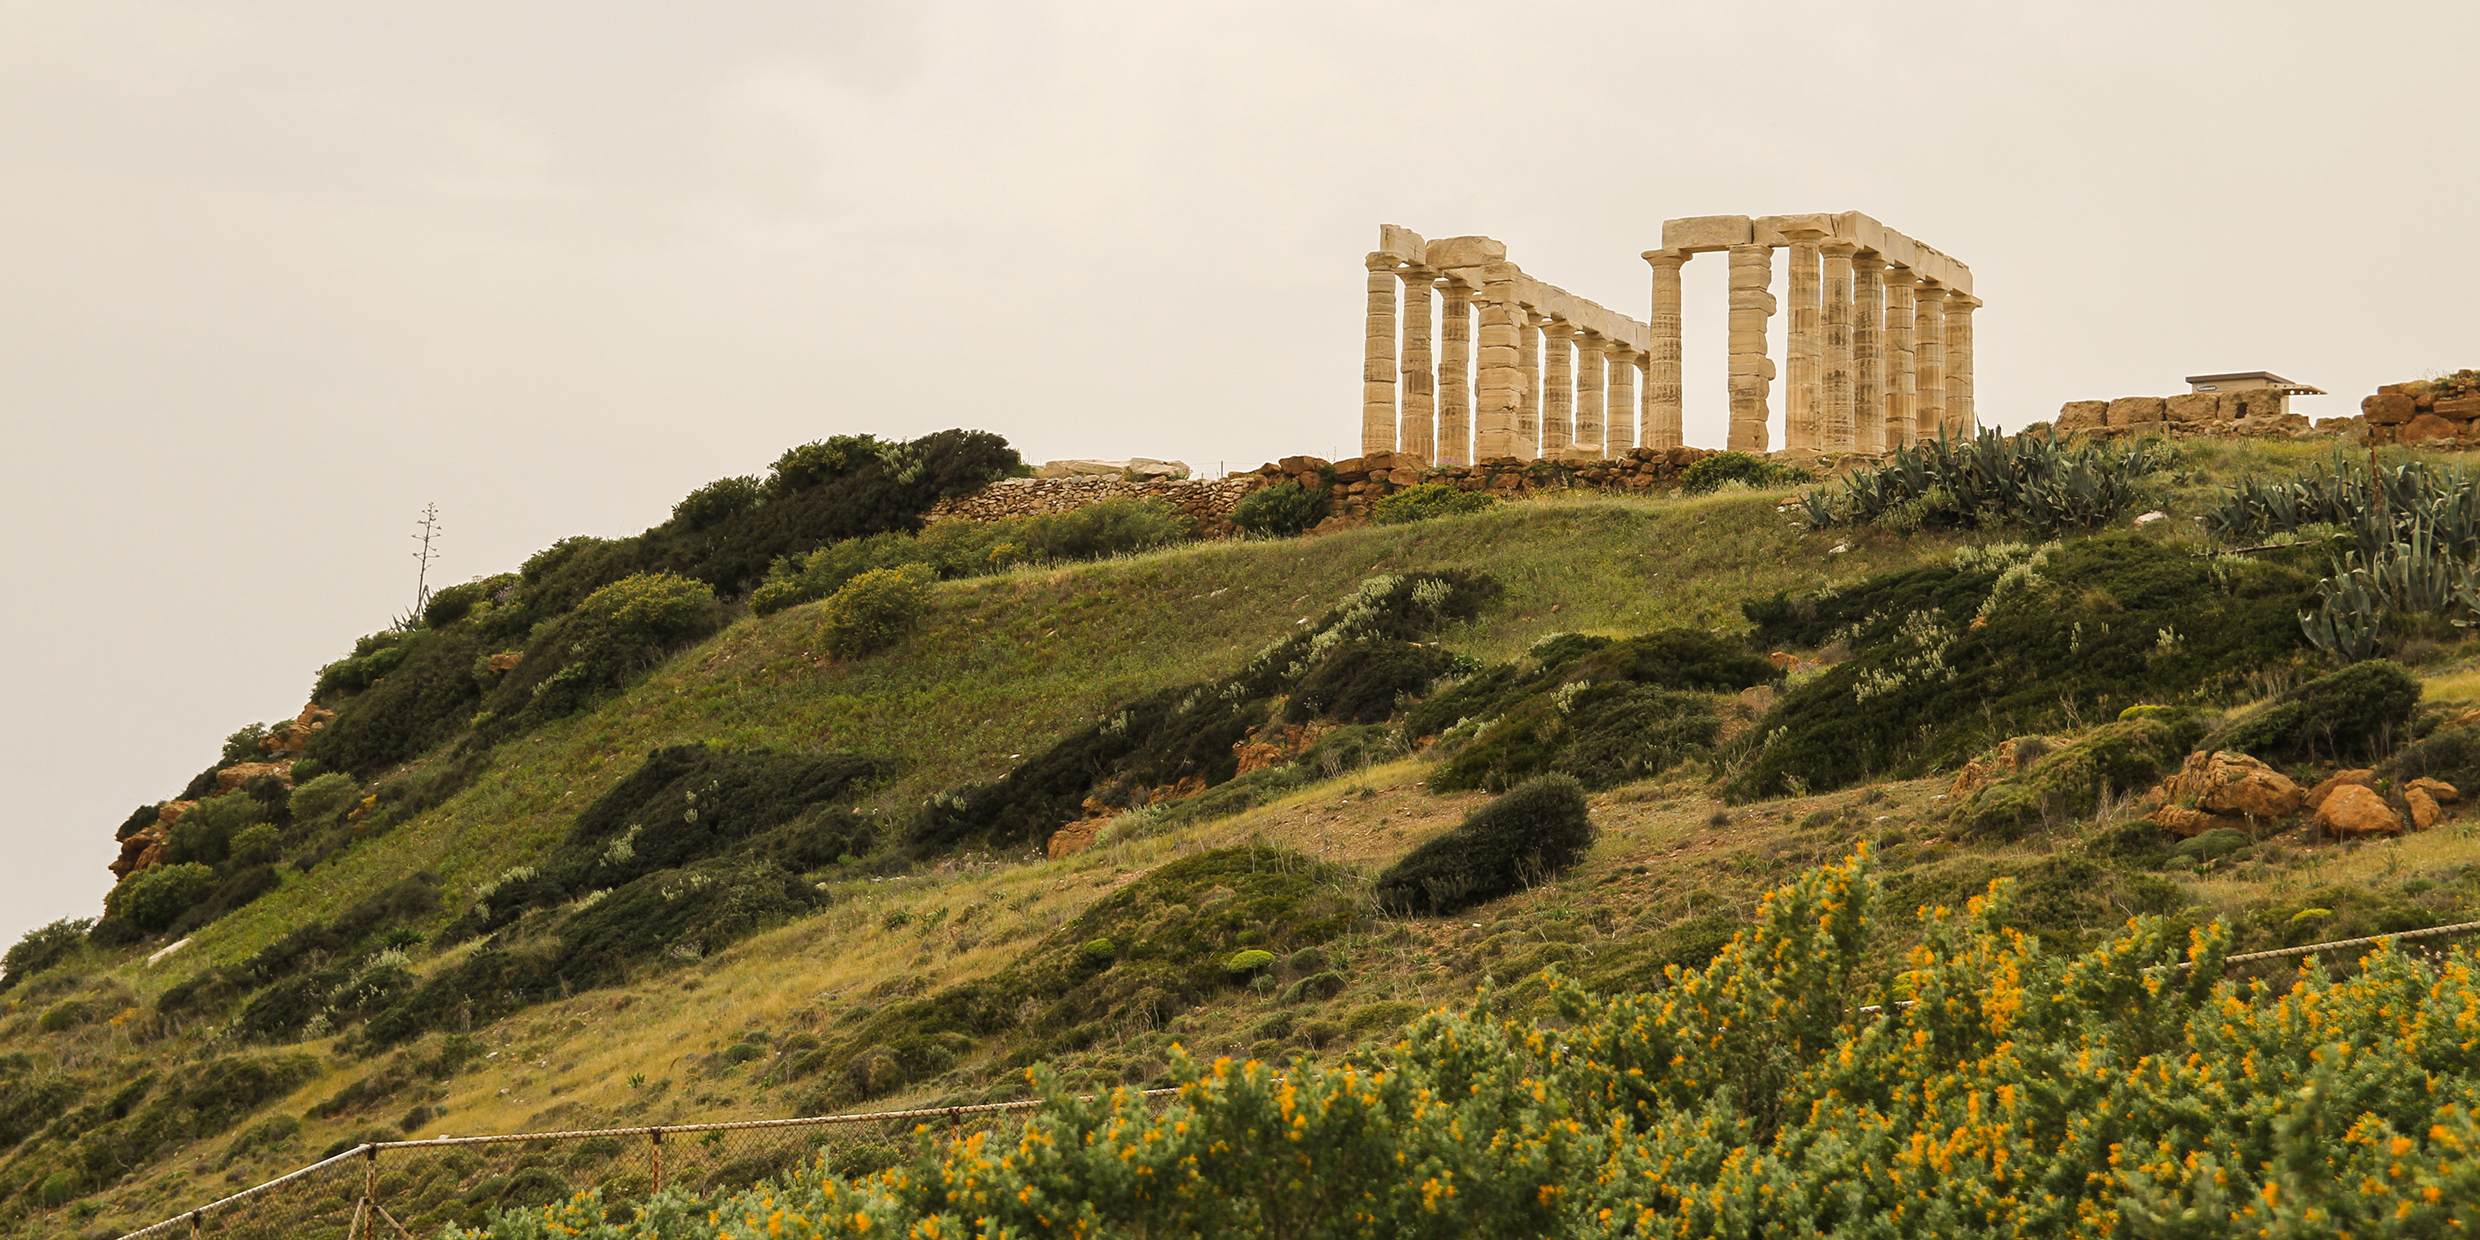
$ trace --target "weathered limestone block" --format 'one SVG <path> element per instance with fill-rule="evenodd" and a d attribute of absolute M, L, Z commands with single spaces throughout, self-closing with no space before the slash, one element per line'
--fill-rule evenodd
<path fill-rule="evenodd" d="M 2303 798 L 2302 807 L 2311 812 L 2321 809 L 2326 799 L 2339 788 L 2352 785 L 2367 787 L 2373 784 L 2376 771 L 2366 768 L 2340 770 L 2310 788 Z"/>
<path fill-rule="evenodd" d="M 2108 426 L 2121 428 L 2153 425 L 2164 422 L 2167 418 L 2166 399 L 2159 397 L 2122 397 L 2108 401 L 2105 421 Z"/>
<path fill-rule="evenodd" d="M 2406 787 L 2402 794 L 2410 815 L 2412 829 L 2427 831 L 2445 816 L 2439 804 L 2427 790 L 2415 787 Z"/>
<path fill-rule="evenodd" d="M 2107 425 L 2106 411 L 2110 402 L 2094 400 L 2070 401 L 2064 404 L 2054 425 L 2061 432 L 2099 428 Z"/>
<path fill-rule="evenodd" d="M 2184 393 L 2166 397 L 2165 408 L 2167 420 L 2174 423 L 2193 424 L 2209 422 L 2218 419 L 2221 401 L 2216 393 Z"/>
<path fill-rule="evenodd" d="M 2420 413 L 2401 426 L 2398 442 L 2415 443 L 2452 442 L 2458 438 L 2460 426 L 2432 413 Z"/>
<path fill-rule="evenodd" d="M 2468 422 L 2480 418 L 2480 395 L 2440 398 L 2434 399 L 2430 411 L 2440 418 L 2458 422 Z"/>
<path fill-rule="evenodd" d="M 2449 783 L 2431 778 L 2423 777 L 2408 781 L 2404 786 L 2406 792 L 2416 789 L 2425 793 L 2441 804 L 2451 804 L 2460 800 L 2459 790 Z"/>
<path fill-rule="evenodd" d="M 2380 425 L 2397 425 L 2410 422 L 2416 413 L 2413 399 L 2407 395 L 2381 391 L 2362 400 L 2362 412 L 2370 423 Z"/>
<path fill-rule="evenodd" d="M 2191 835 L 2218 827 L 2261 824 L 2284 818 L 2298 810 L 2305 794 L 2293 781 L 2253 757 L 2233 751 L 2202 751 L 2189 755 L 2181 770 L 2153 790 L 2146 799 L 2157 806 L 2152 820 L 2174 834 Z"/>

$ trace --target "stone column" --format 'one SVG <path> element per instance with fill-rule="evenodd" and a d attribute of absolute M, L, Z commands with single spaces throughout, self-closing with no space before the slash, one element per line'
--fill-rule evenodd
<path fill-rule="evenodd" d="M 1541 376 L 1542 349 L 1541 328 L 1549 320 L 1519 307 L 1522 379 L 1515 431 L 1513 454 L 1527 460 L 1538 459 L 1540 453 L 1543 401 Z"/>
<path fill-rule="evenodd" d="M 1551 319 L 1543 323 L 1542 334 L 1545 355 L 1540 455 L 1544 459 L 1562 459 L 1577 440 L 1575 420 L 1577 371 L 1571 347 L 1577 340 L 1577 329 L 1565 320 Z"/>
<path fill-rule="evenodd" d="M 1517 420 L 1521 409 L 1523 376 L 1519 336 L 1524 330 L 1523 310 L 1516 303 L 1515 267 L 1501 263 L 1486 270 L 1480 318 L 1474 454 L 1477 461 L 1514 454 Z"/>
<path fill-rule="evenodd" d="M 1637 419 L 1636 380 L 1639 355 L 1624 343 L 1614 341 L 1609 344 L 1607 355 L 1607 385 L 1604 457 L 1615 457 L 1637 446 Z"/>
<path fill-rule="evenodd" d="M 1915 428 L 1919 439 L 1928 440 L 1948 429 L 1945 413 L 1945 330 L 1944 307 L 1947 290 L 1932 280 L 1924 279 L 1917 291 L 1915 314 L 1914 368 L 1916 379 Z"/>
<path fill-rule="evenodd" d="M 1472 422 L 1470 289 L 1462 281 L 1449 278 L 1437 283 L 1443 296 L 1437 383 L 1438 415 L 1435 465 L 1469 465 Z"/>
<path fill-rule="evenodd" d="M 1728 332 L 1730 423 L 1727 445 L 1730 450 L 1757 453 L 1769 451 L 1768 398 L 1775 368 L 1767 354 L 1767 323 L 1777 307 L 1769 286 L 1772 272 L 1771 247 L 1752 243 L 1729 248 L 1729 328 Z"/>
<path fill-rule="evenodd" d="M 1821 447 L 1822 383 L 1820 244 L 1826 234 L 1817 229 L 1785 230 L 1789 242 L 1786 426 L 1785 449 L 1817 450 Z"/>
<path fill-rule="evenodd" d="M 1915 274 L 1907 268 L 1890 268 L 1885 274 L 1886 349 L 1885 444 L 1888 451 L 1912 446 L 1917 440 L 1914 418 L 1915 381 L 1914 325 L 1915 313 Z"/>
<path fill-rule="evenodd" d="M 1650 408 L 1644 406 L 1650 389 L 1650 355 L 1638 352 L 1633 359 L 1638 372 L 1636 376 L 1640 406 L 1639 413 L 1640 437 L 1639 442 L 1645 446 L 1660 447 L 1676 447 L 1680 444 L 1662 445 L 1651 442 L 1652 421 Z"/>
<path fill-rule="evenodd" d="M 1884 257 L 1873 250 L 1854 255 L 1852 331 L 1855 425 L 1855 450 L 1875 454 L 1886 450 L 1885 376 L 1882 335 Z"/>
<path fill-rule="evenodd" d="M 1366 256 L 1368 302 L 1367 306 L 1363 426 L 1361 436 L 1361 453 L 1391 451 L 1395 448 L 1397 363 L 1396 358 L 1396 259 L 1382 252 L 1372 252 Z"/>
<path fill-rule="evenodd" d="M 1946 421 L 1957 437 L 1969 437 L 1977 434 L 1978 429 L 1974 399 L 1973 354 L 1973 312 L 1983 303 L 1969 294 L 1957 292 L 1949 295 L 1946 302 L 1945 345 L 1945 368 Z"/>
<path fill-rule="evenodd" d="M 1403 385 L 1401 414 L 1395 446 L 1397 451 L 1430 463 L 1435 461 L 1435 407 L 1434 372 L 1431 343 L 1432 288 L 1437 272 L 1425 267 L 1407 267 L 1401 272 L 1404 288 L 1402 348 L 1400 370 Z"/>
<path fill-rule="evenodd" d="M 1644 445 L 1667 449 L 1681 445 L 1684 408 L 1682 361 L 1681 269 L 1690 256 L 1680 251 L 1655 250 L 1642 255 L 1653 268 L 1650 353 L 1646 363 Z"/>
<path fill-rule="evenodd" d="M 1606 406 L 1607 348 L 1609 341 L 1588 329 L 1576 333 L 1575 418 L 1569 453 L 1581 459 L 1601 459 L 1607 456 Z"/>
<path fill-rule="evenodd" d="M 1834 238 L 1819 246 L 1824 257 L 1821 326 L 1822 360 L 1820 384 L 1822 398 L 1818 447 L 1825 452 L 1848 453 L 1856 444 L 1854 353 L 1852 329 L 1854 286 L 1853 257 L 1858 247 L 1850 242 Z"/>

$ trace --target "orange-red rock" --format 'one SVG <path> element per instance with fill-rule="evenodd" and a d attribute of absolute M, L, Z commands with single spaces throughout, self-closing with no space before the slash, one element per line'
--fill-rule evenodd
<path fill-rule="evenodd" d="M 2318 822 L 2329 832 L 2338 837 L 2347 838 L 2399 834 L 2404 827 L 2400 817 L 2372 788 L 2348 783 L 2334 789 L 2317 811 Z"/>
<path fill-rule="evenodd" d="M 2285 817 L 2299 809 L 2304 795 L 2295 782 L 2251 756 L 2233 751 L 2200 751 L 2189 756 L 2180 771 L 2153 791 L 2148 799 L 2158 805 L 2195 809 L 2207 814 L 2263 822 Z"/>
<path fill-rule="evenodd" d="M 290 760 L 276 762 L 244 763 L 221 769 L 216 772 L 217 793 L 221 795 L 245 789 L 251 783 L 264 776 L 273 775 L 279 777 L 289 789 L 290 783 L 289 772 L 292 764 Z"/>
<path fill-rule="evenodd" d="M 2444 813 L 2438 803 L 2426 790 L 2414 787 L 2404 790 L 2403 797 L 2409 810 L 2412 828 L 2416 830 L 2428 830 L 2444 817 Z"/>
<path fill-rule="evenodd" d="M 1058 859 L 1073 855 L 1091 847 L 1097 839 L 1101 828 L 1107 820 L 1090 819 L 1071 824 L 1053 833 L 1048 842 L 1046 852 L 1049 859 Z"/>
<path fill-rule="evenodd" d="M 2371 786 L 2375 775 L 2374 769 L 2341 769 L 2315 785 L 2304 795 L 2303 808 L 2312 812 L 2320 808 L 2329 794 L 2343 785 Z"/>
<path fill-rule="evenodd" d="M 2405 786 L 2406 792 L 2410 790 L 2419 790 L 2425 792 L 2440 804 L 2450 804 L 2460 800 L 2460 793 L 2453 785 L 2433 778 L 2422 777 L 2408 781 Z"/>

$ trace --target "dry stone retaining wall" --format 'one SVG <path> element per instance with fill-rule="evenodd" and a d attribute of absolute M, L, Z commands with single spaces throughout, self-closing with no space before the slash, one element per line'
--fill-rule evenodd
<path fill-rule="evenodd" d="M 2066 402 L 2054 424 L 2059 434 L 2106 438 L 2129 434 L 2152 434 L 2179 437 L 2291 437 L 2348 434 L 2358 421 L 2350 418 L 2329 419 L 2313 424 L 2307 416 L 2284 412 L 2284 397 L 2277 391 L 2269 389 L 2221 393 L 2186 393 L 2165 397 L 2148 396 Z"/>
<path fill-rule="evenodd" d="M 2438 447 L 2465 448 L 2480 446 L 2480 373 L 2466 370 L 2446 379 L 2380 386 L 2378 392 L 2362 400 L 2362 409 L 2370 442 L 2384 444 L 2418 444 Z"/>
<path fill-rule="evenodd" d="M 1111 498 L 1162 499 L 1196 522 L 1207 537 L 1219 537 L 1230 533 L 1229 516 L 1241 497 L 1265 483 L 1253 474 L 1218 480 L 1178 480 L 1159 478 L 1133 481 L 1116 477 L 1019 478 L 999 481 L 970 494 L 939 502 L 926 514 L 929 521 L 956 519 L 990 521 L 1070 511 Z"/>

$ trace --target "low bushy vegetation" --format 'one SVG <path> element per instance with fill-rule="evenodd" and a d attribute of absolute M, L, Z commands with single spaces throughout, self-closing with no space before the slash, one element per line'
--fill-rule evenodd
<path fill-rule="evenodd" d="M 762 615 L 833 596 L 849 582 L 869 571 L 913 567 L 940 579 L 968 578 L 1003 571 L 1017 565 L 1087 561 L 1142 552 L 1194 539 L 1196 525 L 1164 501 L 1116 496 L 1066 512 L 988 522 L 942 521 L 917 533 L 893 532 L 832 543 L 803 556 L 779 559 L 749 599 L 753 610 Z"/>
<path fill-rule="evenodd" d="M 1231 970 L 1236 953 L 1259 952 L 1284 959 L 1338 937 L 1354 920 L 1356 885 L 1348 872 L 1287 850 L 1253 845 L 1202 852 L 1173 861 L 1096 902 L 992 976 L 890 1003 L 840 1038 L 807 1055 L 792 1075 L 824 1074 L 802 1101 L 803 1113 L 823 1113 L 942 1075 L 1003 1034 L 1013 1069 L 1134 1029 L 1155 1028 L 1206 999 L 1249 984 L 1267 965 Z M 985 1078 L 1000 1069 L 985 1064 Z"/>
<path fill-rule="evenodd" d="M 1618 641 L 1572 637 L 1547 639 L 1527 661 L 1476 676 L 1409 715 L 1405 732 L 1418 736 L 1442 726 L 1454 750 L 1431 778 L 1431 786 L 1444 791 L 1472 788 L 1503 790 L 1555 770 L 1597 790 L 1652 775 L 1709 748 L 1721 726 L 1714 695 L 1779 682 L 1783 672 L 1738 643 L 1695 630 L 1675 629 Z"/>
<path fill-rule="evenodd" d="M 1318 722 L 1361 723 L 1389 718 L 1407 698 L 1421 693 L 1451 663 L 1448 655 L 1418 642 L 1448 624 L 1475 616 L 1500 590 L 1489 578 L 1452 573 L 1376 576 L 1309 626 L 1260 650 L 1238 674 L 1217 681 L 1166 688 L 1139 699 L 1018 764 L 1002 779 L 940 794 L 919 814 L 910 836 L 916 849 L 941 852 L 971 843 L 1013 848 L 1039 847 L 1058 828 L 1085 816 L 1089 798 L 1115 809 L 1138 808 L 1164 798 L 1212 789 L 1239 774 L 1238 745 L 1281 726 Z"/>
<path fill-rule="evenodd" d="M 1850 656 L 1787 690 L 1760 726 L 1761 744 L 1731 788 L 1745 798 L 1842 787 L 1867 776 L 1947 768 L 2011 735 L 2076 729 L 2140 703 L 2208 702 L 2242 696 L 2250 685 L 2298 667 L 2310 653 L 2291 618 L 2313 586 L 2309 575 L 2278 561 L 2201 558 L 2175 547 L 2123 533 L 2039 548 L 2015 544 L 1965 548 L 1949 564 L 1886 575 L 1842 590 L 1753 601 L 1744 607 L 1762 643 L 1848 651 Z"/>
<path fill-rule="evenodd" d="M 2284 992 L 2219 980 L 2228 933 L 2142 917 L 2090 952 L 2060 953 L 2007 928 L 2007 883 L 1959 908 L 1923 908 L 1919 944 L 1897 969 L 1884 966 L 1880 901 L 1865 862 L 1818 870 L 1767 897 L 1755 922 L 1704 968 L 1672 968 L 1662 992 L 1601 997 L 1562 984 L 1555 1025 L 1474 1012 L 1430 1014 L 1372 1063 L 1180 1062 L 1181 1093 L 1161 1115 L 1130 1091 L 1086 1100 L 1037 1072 L 1047 1104 L 1016 1137 L 924 1138 L 909 1163 L 849 1181 L 814 1166 L 738 1196 L 654 1201 L 630 1223 L 609 1223 L 593 1198 L 501 1220 L 475 1237 L 644 1237 L 1129 1234 L 1316 1237 L 1841 1234 L 2020 1236 L 2217 1233 L 2234 1225 L 2278 1235 L 2451 1234 L 2479 1194 L 2480 1058 L 2450 1032 L 2474 1003 L 2466 952 L 2439 963 L 2380 949 L 2345 981 L 2307 970 Z"/>
<path fill-rule="evenodd" d="M 1456 828 L 1416 848 L 1377 877 L 1372 893 L 1380 906 L 1396 913 L 1447 914 L 1529 887 L 1547 883 L 1586 855 L 1595 838 L 1583 786 L 1572 777 L 1552 774 L 1528 781 L 1474 811 Z"/>
<path fill-rule="evenodd" d="M 1304 532 L 1325 518 L 1330 511 L 1329 496 L 1322 490 L 1313 490 L 1293 481 L 1285 481 L 1251 491 L 1236 504 L 1230 519 L 1234 527 L 1245 533 L 1263 537 L 1290 537 Z"/>
<path fill-rule="evenodd" d="M 1891 452 L 1882 464 L 1846 475 L 1837 489 L 1811 491 L 1800 496 L 1801 514 L 1811 529 L 1868 526 L 1906 534 L 1925 528 L 2018 527 L 2045 538 L 2073 531 L 2099 529 L 2149 501 L 2146 479 L 2169 463 L 2169 450 L 2152 440 L 2119 446 L 2097 444 L 2067 445 L 2053 434 L 2008 436 L 1987 427 L 1969 440 L 1951 440 L 1942 430 L 1937 438 Z"/>
<path fill-rule="evenodd" d="M 120 920 L 148 934 L 168 928 L 188 909 L 205 899 L 219 884 L 214 870 L 208 865 L 193 862 L 159 864 L 147 868 L 114 886 L 105 896 L 106 917 Z"/>
<path fill-rule="evenodd" d="M 2018 771 L 1975 791 L 1954 808 L 1952 822 L 1958 836 L 1969 839 L 2015 839 L 2043 825 L 2091 817 L 2106 797 L 2129 798 L 2178 768 L 2206 730 L 2195 711 L 2157 711 L 2102 726 L 2067 745 L 2050 751 Z"/>
<path fill-rule="evenodd" d="M 2322 676 L 2280 695 L 2274 701 L 2229 725 L 2213 738 L 2211 748 L 2239 750 L 2275 765 L 2374 759 L 2389 753 L 2406 735 L 2422 693 L 2420 682 L 2400 666 L 2374 659 Z"/>
<path fill-rule="evenodd" d="M 892 646 L 908 635 L 919 625 L 929 606 L 929 580 L 915 565 L 897 569 L 873 569 L 849 580 L 826 601 L 821 629 L 823 642 L 829 654 L 840 659 L 858 658 Z"/>
<path fill-rule="evenodd" d="M 54 967 L 71 958 L 83 944 L 94 923 L 92 918 L 63 918 L 28 931 L 0 957 L 0 992 L 5 992 L 31 977 Z"/>
<path fill-rule="evenodd" d="M 1690 464 L 1682 474 L 1682 489 L 1690 495 L 1709 494 L 1731 483 L 1760 489 L 1786 487 L 1814 480 L 1814 471 L 1769 460 L 1763 456 L 1730 449 L 1708 455 Z"/>

